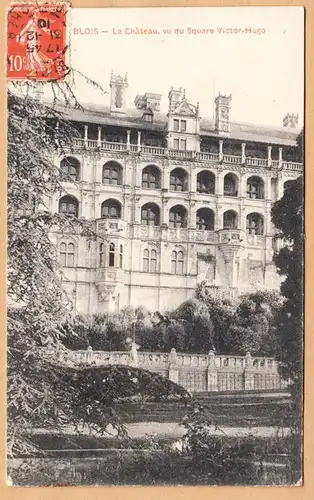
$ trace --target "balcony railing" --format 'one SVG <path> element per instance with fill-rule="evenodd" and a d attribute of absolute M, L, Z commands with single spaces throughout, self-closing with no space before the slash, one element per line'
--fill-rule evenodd
<path fill-rule="evenodd" d="M 270 166 L 273 168 L 303 172 L 303 164 L 296 162 L 248 157 L 244 157 L 240 155 L 231 155 L 203 152 L 198 152 L 190 150 L 178 150 L 152 146 L 105 141 L 99 141 L 90 139 L 74 138 L 73 143 L 76 148 L 85 149 L 123 152 L 138 153 L 156 156 L 167 156 L 171 158 L 175 158 L 185 160 L 192 160 L 204 162 L 221 162 L 232 165 L 240 165 L 243 163 L 248 166 L 259 167 L 266 167 Z"/>

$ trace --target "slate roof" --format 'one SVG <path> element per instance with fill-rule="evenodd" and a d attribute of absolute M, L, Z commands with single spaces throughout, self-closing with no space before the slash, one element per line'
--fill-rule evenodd
<path fill-rule="evenodd" d="M 108 125 L 132 128 L 144 130 L 160 131 L 161 132 L 166 131 L 167 122 L 167 118 L 166 114 L 154 112 L 154 122 L 146 122 L 142 120 L 143 110 L 129 107 L 123 115 L 111 114 L 109 106 L 100 106 L 93 104 L 85 103 L 83 105 L 84 109 L 72 108 L 63 108 L 65 116 L 70 120 L 88 123 L 94 123 L 100 125 Z M 299 129 L 293 129 L 286 127 L 269 127 L 261 125 L 231 121 L 230 126 L 230 133 L 229 137 L 236 140 L 257 142 L 290 146 L 296 146 L 296 139 L 300 131 Z M 200 130 L 201 136 L 216 137 L 221 137 L 214 128 L 214 121 L 211 119 L 201 118 Z"/>

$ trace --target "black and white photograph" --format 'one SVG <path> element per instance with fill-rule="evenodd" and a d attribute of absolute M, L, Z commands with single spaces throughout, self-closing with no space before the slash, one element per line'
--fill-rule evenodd
<path fill-rule="evenodd" d="M 10 486 L 180 485 L 225 486 L 299 486 L 303 484 L 304 146 L 304 9 L 298 7 L 109 8 L 67 8 L 66 38 L 57 43 L 58 59 L 44 54 L 43 36 L 58 40 L 58 30 L 39 12 L 30 16 L 29 25 L 15 38 L 28 57 L 8 56 L 13 75 L 25 63 L 26 77 L 9 79 L 7 91 L 7 481 Z"/>

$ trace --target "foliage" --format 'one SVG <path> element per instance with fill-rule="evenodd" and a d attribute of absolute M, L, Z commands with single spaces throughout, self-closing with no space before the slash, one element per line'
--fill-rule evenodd
<path fill-rule="evenodd" d="M 118 313 L 97 314 L 89 317 L 79 317 L 76 323 L 65 329 L 67 333 L 64 342 L 69 349 L 86 349 L 89 345 L 95 350 L 126 350 L 126 339 L 135 337 L 136 341 L 144 351 L 158 351 L 169 352 L 174 347 L 177 352 L 206 353 L 213 349 L 219 353 L 244 355 L 248 350 L 252 354 L 273 356 L 276 350 L 276 326 L 277 316 L 282 304 L 282 297 L 276 292 L 260 291 L 235 298 L 221 297 L 204 285 L 200 285 L 196 291 L 195 297 L 184 302 L 174 310 L 163 313 L 158 312 L 152 313 L 142 307 L 134 308 L 124 308 Z"/>
<path fill-rule="evenodd" d="M 90 240 L 98 237 L 93 230 L 93 222 L 49 212 L 48 203 L 53 196 L 60 197 L 64 192 L 62 181 L 72 181 L 59 168 L 55 161 L 56 156 L 71 152 L 71 142 L 77 132 L 58 109 L 60 108 L 57 93 L 61 94 L 64 105 L 79 105 L 69 83 L 65 82 L 51 82 L 51 88 L 54 98 L 52 103 L 45 104 L 32 97 L 32 91 L 36 90 L 36 83 L 20 84 L 8 90 L 8 187 L 7 191 L 8 211 L 8 284 L 7 289 L 9 302 L 7 319 L 7 380 L 8 456 L 25 453 L 33 447 L 28 437 L 35 427 L 54 426 L 65 423 L 76 425 L 84 421 L 92 427 L 109 422 L 121 429 L 121 423 L 117 415 L 108 408 L 100 414 L 93 405 L 93 398 L 83 385 L 71 385 L 70 374 L 66 374 L 43 353 L 57 349 L 62 338 L 74 322 L 71 303 L 62 286 L 63 275 L 59 267 L 56 251 L 51 239 L 53 233 L 70 234 Z M 126 388 L 137 390 L 132 371 L 124 372 Z M 117 347 L 115 333 L 112 328 L 108 344 Z M 123 385 L 120 379 L 112 378 L 108 372 L 108 383 Z M 146 374 L 146 386 L 153 389 L 156 378 L 152 377 L 151 386 Z M 128 321 L 126 317 L 120 321 L 126 325 Z M 86 401 L 80 391 L 84 388 Z M 82 380 L 74 377 L 72 382 Z M 168 392 L 172 389 L 166 383 Z"/>
<path fill-rule="evenodd" d="M 290 379 L 298 385 L 302 385 L 303 363 L 302 355 L 303 349 L 303 265 L 304 243 L 303 202 L 304 196 L 303 179 L 300 177 L 289 184 L 281 199 L 275 203 L 272 209 L 272 220 L 278 231 L 278 236 L 281 240 L 283 246 L 274 258 L 278 273 L 286 277 L 281 286 L 281 292 L 286 300 L 278 319 L 278 358 L 281 363 L 281 369 L 283 376 Z"/>

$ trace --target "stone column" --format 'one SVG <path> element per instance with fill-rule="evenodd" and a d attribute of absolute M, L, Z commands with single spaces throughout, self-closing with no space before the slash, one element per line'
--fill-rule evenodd
<path fill-rule="evenodd" d="M 190 178 L 190 191 L 194 193 L 196 192 L 197 182 L 197 175 L 195 171 L 195 169 L 191 169 Z"/>
<path fill-rule="evenodd" d="M 189 216 L 188 227 L 194 229 L 196 228 L 196 212 L 195 201 L 191 201 L 190 204 Z"/>
<path fill-rule="evenodd" d="M 281 147 L 279 147 L 279 167 L 281 170 L 282 166 L 282 160 L 283 148 Z"/>
<path fill-rule="evenodd" d="M 272 201 L 272 192 L 271 179 L 271 175 L 267 175 L 265 181 L 265 186 L 264 184 L 265 190 L 265 194 L 264 192 L 265 197 L 265 201 L 266 200 Z"/>
<path fill-rule="evenodd" d="M 268 148 L 268 158 L 267 162 L 269 167 L 271 167 L 272 157 L 272 146 L 269 145 Z"/>
<path fill-rule="evenodd" d="M 223 140 L 219 140 L 219 161 L 223 161 Z"/>
<path fill-rule="evenodd" d="M 208 357 L 207 378 L 207 391 L 210 392 L 218 391 L 218 385 L 217 368 L 215 362 L 215 354 L 212 350 L 208 352 Z"/>
<path fill-rule="evenodd" d="M 102 131 L 101 126 L 98 126 L 98 134 L 97 143 L 98 147 L 101 147 L 101 142 L 102 138 L 101 137 L 101 133 Z"/>
<path fill-rule="evenodd" d="M 246 175 L 242 172 L 240 172 L 239 189 L 239 197 L 242 198 L 246 198 L 247 194 L 247 175 Z"/>
<path fill-rule="evenodd" d="M 164 167 L 162 177 L 162 189 L 168 191 L 169 191 L 170 187 L 170 172 L 169 167 Z"/>
<path fill-rule="evenodd" d="M 246 143 L 242 143 L 241 145 L 242 149 L 242 164 L 245 164 L 246 155 L 245 154 Z"/>
<path fill-rule="evenodd" d="M 223 196 L 224 194 L 224 174 L 222 170 L 223 169 L 218 169 L 217 172 L 217 195 L 219 196 Z"/>
<path fill-rule="evenodd" d="M 141 133 L 139 130 L 137 133 L 137 151 L 140 152 L 141 148 Z"/>
<path fill-rule="evenodd" d="M 84 143 L 86 147 L 88 143 L 88 125 L 84 125 Z"/>
<path fill-rule="evenodd" d="M 162 225 L 169 225 L 169 212 L 168 199 L 162 199 L 162 221 L 161 219 Z"/>
<path fill-rule="evenodd" d="M 131 131 L 129 130 L 127 130 L 127 149 L 129 152 L 130 148 L 130 135 Z"/>
<path fill-rule="evenodd" d="M 175 349 L 174 348 L 170 350 L 169 359 L 169 364 L 168 379 L 178 384 L 179 382 L 179 369 L 177 363 L 177 354 Z"/>

